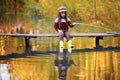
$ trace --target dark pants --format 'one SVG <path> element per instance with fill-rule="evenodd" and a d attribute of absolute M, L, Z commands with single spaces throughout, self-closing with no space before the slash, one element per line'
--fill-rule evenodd
<path fill-rule="evenodd" d="M 58 33 L 59 37 L 60 38 L 58 39 L 63 41 L 65 36 L 67 40 L 71 40 L 71 37 L 68 31 L 63 31 L 63 33 L 58 32 L 60 33 Z"/>

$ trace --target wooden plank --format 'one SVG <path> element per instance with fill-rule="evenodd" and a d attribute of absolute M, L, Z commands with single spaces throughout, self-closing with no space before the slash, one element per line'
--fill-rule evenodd
<path fill-rule="evenodd" d="M 70 36 L 75 37 L 103 37 L 116 36 L 120 36 L 120 35 L 112 34 L 100 33 L 93 33 L 89 34 L 73 34 Z"/>
<path fill-rule="evenodd" d="M 112 37 L 116 36 L 116 37 L 120 36 L 120 33 L 115 33 L 117 34 L 112 33 L 114 34 L 110 33 L 112 34 L 104 33 L 82 33 L 80 34 L 71 34 L 72 37 L 108 37 L 112 36 L 110 37 L 114 36 Z M 0 34 L 0 36 L 5 36 L 18 37 L 58 37 L 58 34 Z"/>
<path fill-rule="evenodd" d="M 5 36 L 18 37 L 58 37 L 58 35 L 56 34 L 0 34 L 0 36 Z"/>

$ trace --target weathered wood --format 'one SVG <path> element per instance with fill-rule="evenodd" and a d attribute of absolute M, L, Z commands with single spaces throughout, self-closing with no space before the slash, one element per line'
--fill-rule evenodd
<path fill-rule="evenodd" d="M 82 33 L 80 34 L 71 34 L 71 37 L 111 37 L 111 36 L 115 37 L 120 36 L 120 33 L 109 33 L 111 34 L 105 33 Z M 58 34 L 0 34 L 0 36 L 5 36 L 18 37 L 58 37 Z"/>
<path fill-rule="evenodd" d="M 71 34 L 71 37 L 94 37 L 97 39 L 95 41 L 96 47 L 101 45 L 99 45 L 99 40 L 102 39 L 104 38 L 102 37 L 119 37 L 120 35 L 120 33 L 115 33 L 117 32 L 113 33 L 87 33 L 75 34 Z M 0 34 L 0 36 L 4 36 L 17 37 L 24 37 L 25 39 L 25 43 L 27 48 L 29 45 L 29 40 L 30 38 L 43 37 L 58 37 L 58 34 Z"/>

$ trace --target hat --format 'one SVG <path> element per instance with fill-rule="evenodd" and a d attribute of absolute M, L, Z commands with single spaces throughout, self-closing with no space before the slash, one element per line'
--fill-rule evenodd
<path fill-rule="evenodd" d="M 67 11 L 66 8 L 67 7 L 62 6 L 58 8 L 58 12 L 62 12 Z"/>

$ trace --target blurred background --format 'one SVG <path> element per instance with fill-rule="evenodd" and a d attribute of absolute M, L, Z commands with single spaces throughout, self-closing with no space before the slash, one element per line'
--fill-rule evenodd
<path fill-rule="evenodd" d="M 108 28 L 113 31 L 118 31 L 119 33 L 120 23 L 120 1 L 118 0 L 105 0 L 107 1 L 101 0 L 62 0 L 0 0 L 0 33 L 14 33 L 16 32 L 15 28 L 18 27 L 18 28 L 20 27 L 24 28 L 21 32 L 27 33 L 32 29 L 34 33 L 54 33 L 53 24 L 54 20 L 57 16 L 58 14 L 58 10 L 57 10 L 59 6 L 65 6 L 67 7 L 68 17 L 74 22 L 80 22 L 86 24 L 94 24 L 100 27 L 101 28 Z M 86 32 L 86 30 L 91 30 L 91 28 L 92 27 L 92 29 L 94 29 L 93 26 L 90 27 L 90 28 L 84 28 L 86 29 L 82 32 Z M 80 27 L 78 27 L 74 30 L 72 31 L 76 31 L 79 33 L 82 31 L 79 31 Z M 86 25 L 81 25 L 81 27 L 86 27 Z M 48 30 L 51 29 L 51 31 Z"/>
<path fill-rule="evenodd" d="M 0 0 L 0 33 L 15 34 L 17 33 L 22 34 L 30 34 L 28 33 L 39 34 L 47 33 L 49 34 L 56 33 L 53 26 L 55 18 L 58 16 L 58 10 L 57 10 L 59 6 L 66 6 L 67 10 L 67 14 L 68 16 L 71 20 L 73 22 L 82 23 L 79 25 L 77 25 L 69 30 L 71 34 L 90 33 L 97 33 L 116 32 L 120 33 L 120 0 Z M 59 50 L 58 38 L 50 38 L 44 37 L 46 38 L 39 37 L 41 38 L 30 39 L 30 48 L 26 50 L 25 42 L 24 38 L 17 38 L 6 36 L 0 36 L 0 80 L 58 80 L 58 72 L 55 68 L 54 61 L 56 58 L 56 54 L 58 54 Z M 100 41 L 100 45 L 102 45 L 102 47 L 100 47 L 99 51 L 96 51 L 95 40 L 95 38 L 82 37 L 78 38 L 73 38 L 72 40 L 76 51 L 71 54 L 68 58 L 70 58 L 67 60 L 73 60 L 76 65 L 77 66 L 71 65 L 67 72 L 67 80 L 120 80 L 119 74 L 120 74 L 120 38 L 118 37 L 105 37 L 104 40 Z M 67 43 L 65 40 L 64 46 L 65 44 L 65 50 L 67 47 Z"/>

